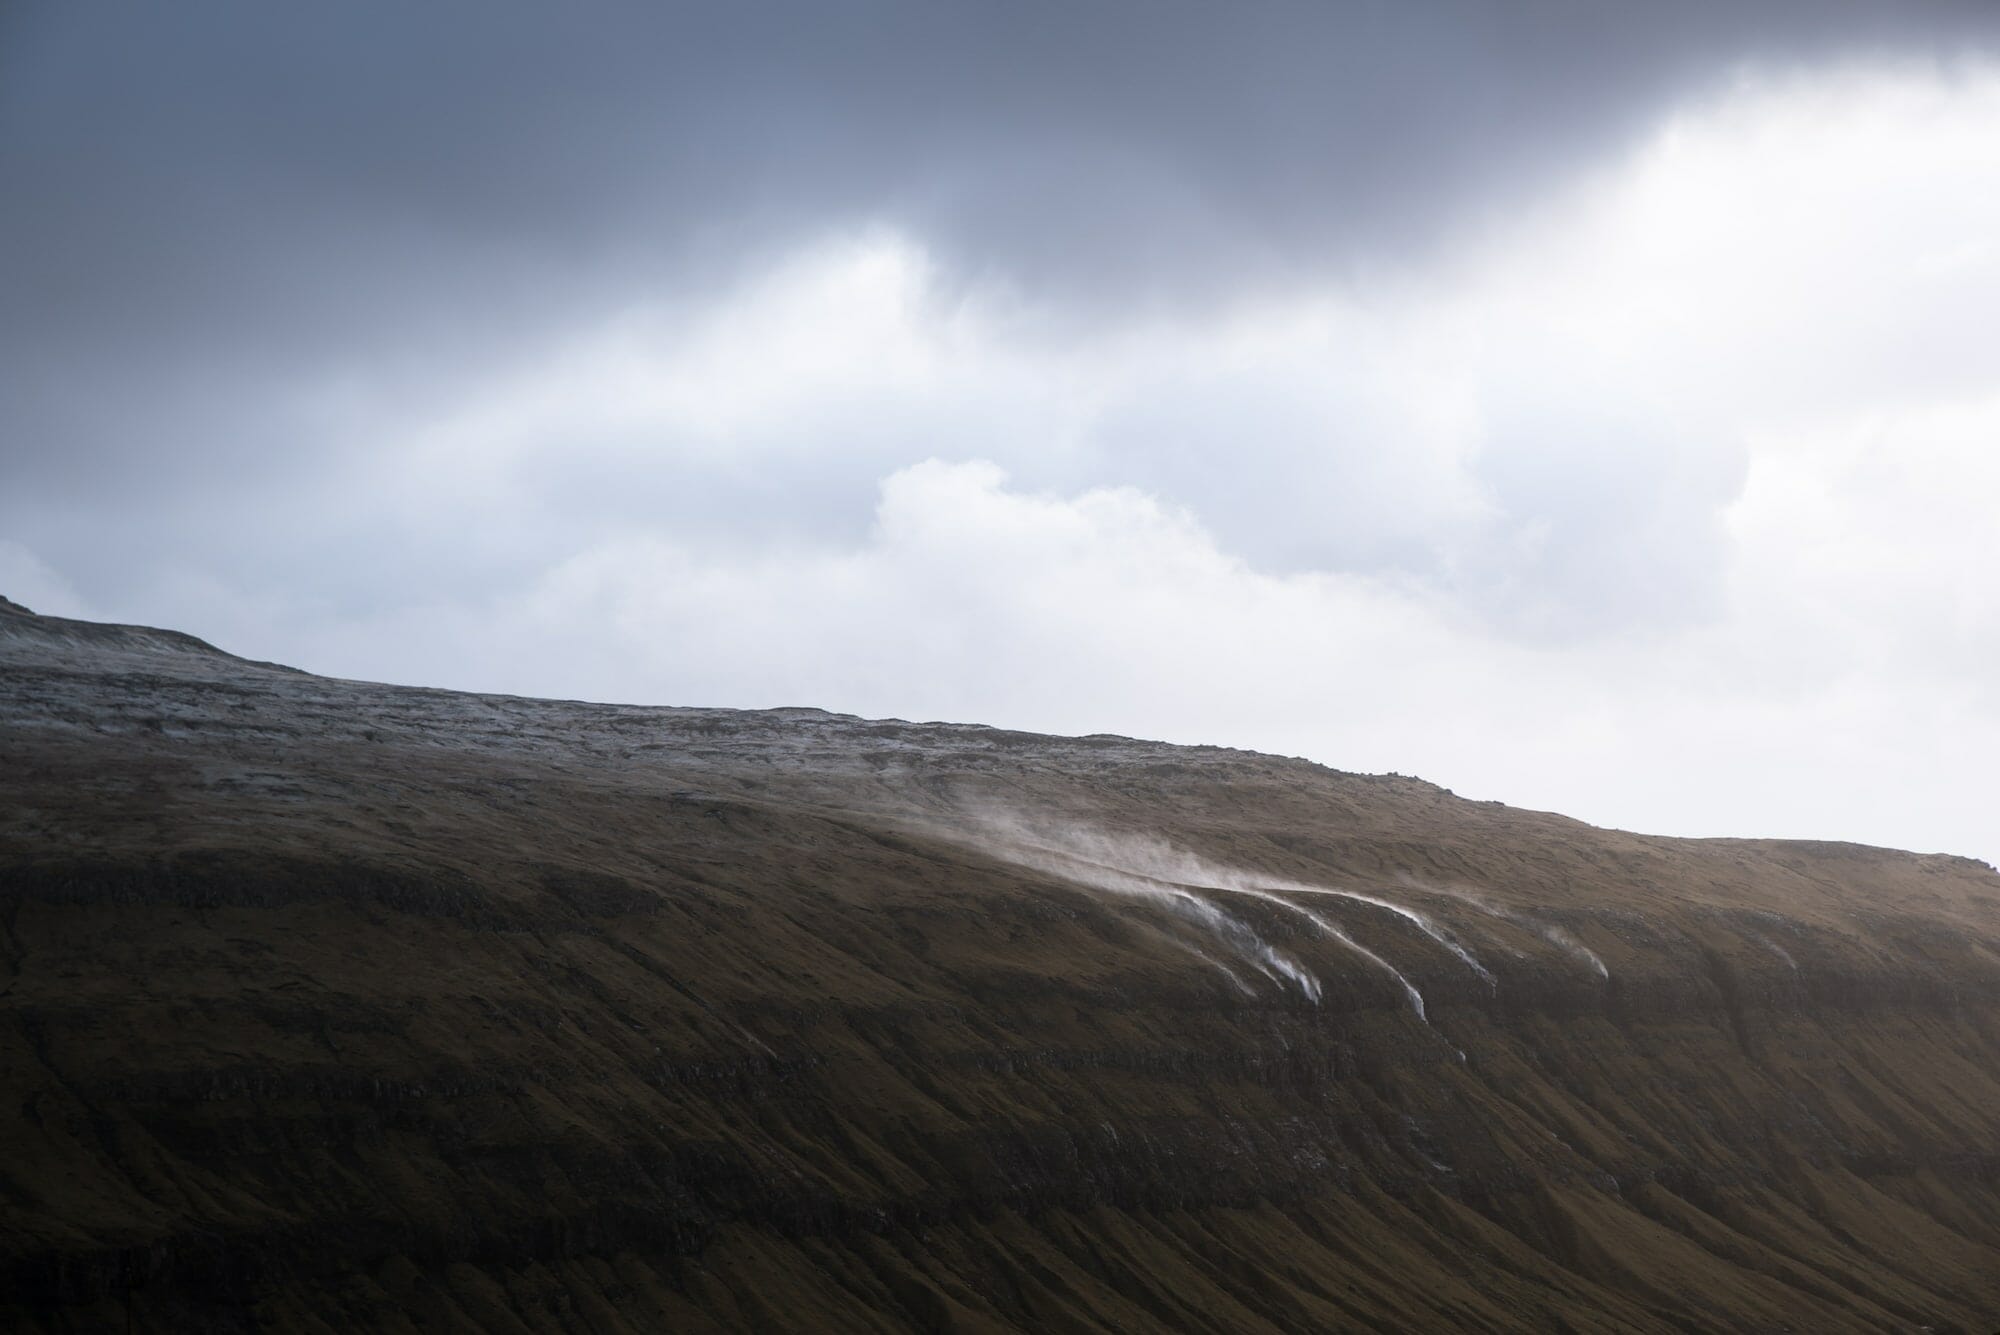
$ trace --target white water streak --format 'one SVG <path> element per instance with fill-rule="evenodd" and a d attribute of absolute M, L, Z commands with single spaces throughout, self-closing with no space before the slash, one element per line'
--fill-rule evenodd
<path fill-rule="evenodd" d="M 1800 968 L 1793 956 L 1781 945 L 1765 936 L 1759 934 L 1754 938 L 1779 957 L 1789 968 L 1795 976 L 1800 974 Z"/>
<path fill-rule="evenodd" d="M 1381 908 L 1409 922 L 1493 987 L 1497 985 L 1492 973 L 1463 945 L 1431 917 L 1407 905 L 1362 892 L 1275 878 L 1218 865 L 1154 836 L 1101 832 L 1071 821 L 1029 821 L 1013 813 L 987 809 L 972 814 L 986 834 L 980 845 L 1005 858 L 1089 885 L 1152 899 L 1216 932 L 1265 975 L 1281 974 L 1317 1003 L 1322 991 L 1316 978 L 1261 940 L 1249 927 L 1193 893 L 1187 887 L 1242 894 L 1272 902 L 1307 918 L 1323 933 L 1397 978 L 1418 1017 L 1429 1024 L 1422 994 L 1399 969 L 1330 920 L 1273 892 L 1324 895 Z"/>
<path fill-rule="evenodd" d="M 1372 905 L 1401 916 L 1458 958 L 1490 985 L 1497 985 L 1494 976 L 1471 952 L 1431 918 L 1416 910 L 1392 901 L 1355 891 L 1308 885 L 1296 882 L 1271 882 L 1274 887 L 1295 893 L 1334 896 Z"/>
<path fill-rule="evenodd" d="M 1543 925 L 1541 929 L 1543 936 L 1549 941 L 1590 964 L 1602 978 L 1608 981 L 1610 976 L 1607 965 L 1594 951 L 1559 925 Z"/>
<path fill-rule="evenodd" d="M 1388 972 L 1403 988 L 1417 1017 L 1428 1025 L 1426 1005 L 1420 992 L 1401 971 L 1381 956 L 1361 944 L 1340 927 L 1309 909 L 1265 890 L 1237 887 L 1213 887 L 1227 889 L 1281 906 L 1305 918 L 1324 934 Z"/>
<path fill-rule="evenodd" d="M 1255 997 L 1255 991 L 1231 968 L 1197 947 L 1172 937 L 1165 937 L 1168 941 L 1198 958 L 1224 975 L 1237 990 L 1247 997 Z"/>
<path fill-rule="evenodd" d="M 1001 839 L 1021 843 L 1155 881 L 1232 891 L 1273 890 L 1340 897 L 1383 909 L 1406 919 L 1493 986 L 1494 977 L 1477 958 L 1434 919 L 1414 908 L 1370 894 L 1251 873 L 1213 863 L 1162 838 L 1141 834 L 1104 832 L 1065 819 L 1031 822 L 1015 813 L 989 809 L 972 813 L 975 821 Z"/>
<path fill-rule="evenodd" d="M 1543 922 L 1517 910 L 1495 904 L 1477 895 L 1465 891 L 1439 886 L 1423 885 L 1423 889 L 1455 899 L 1491 916 L 1536 933 L 1559 949 L 1590 966 L 1607 982 L 1610 977 L 1608 967 L 1594 951 L 1561 926 Z"/>
<path fill-rule="evenodd" d="M 1268 944 L 1246 923 L 1184 887 L 1034 837 L 1033 833 L 1014 824 L 979 843 L 984 850 L 1003 859 L 1076 883 L 1118 894 L 1148 900 L 1209 931 L 1276 984 L 1290 983 L 1317 1005 L 1323 990 L 1316 976 Z"/>

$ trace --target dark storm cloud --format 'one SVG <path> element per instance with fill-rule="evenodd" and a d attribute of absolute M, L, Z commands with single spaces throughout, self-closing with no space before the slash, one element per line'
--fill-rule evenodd
<path fill-rule="evenodd" d="M 921 238 L 951 278 L 1002 279 L 1079 318 L 1193 302 L 1396 260 L 1633 132 L 1668 101 L 1748 60 L 1789 62 L 1873 47 L 1940 55 L 1985 32 L 1984 9 L 1817 1 L 1792 4 L 834 4 L 678 6 L 448 4 L 15 6 L 0 29 L 0 344 L 5 524 L 49 545 L 49 516 L 106 529 L 121 504 L 156 509 L 163 489 L 310 480 L 340 439 L 342 386 L 417 403 L 568 323 L 632 300 L 725 284 L 776 250 L 839 226 L 885 220 Z"/>
<path fill-rule="evenodd" d="M 845 4 L 689 6 L 332 5 L 44 5 L 12 19 L 0 86 L 8 289 L 36 342 L 93 342 L 112 352 L 199 355 L 186 339 L 254 360 L 295 331 L 345 337 L 393 314 L 449 336 L 467 308 L 592 298 L 632 276 L 683 280 L 847 217 L 906 222 L 958 262 L 1078 296 L 1175 295 L 1366 256 L 1368 248 L 1433 232 L 1454 214 L 1627 132 L 1671 94 L 1740 60 L 1809 58 L 1840 44 L 1936 48 L 1953 33 L 1951 9 L 1819 2 L 1808 4 Z"/>

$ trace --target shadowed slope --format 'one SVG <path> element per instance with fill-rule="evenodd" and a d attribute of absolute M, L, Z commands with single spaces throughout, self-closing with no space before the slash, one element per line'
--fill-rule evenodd
<path fill-rule="evenodd" d="M 778 711 L 647 709 L 474 696 L 328 680 L 236 659 L 172 633 L 0 616 L 0 1263 L 0 1318 L 23 1328 L 632 1330 L 1989 1329 L 2000 1322 L 2000 879 L 1980 863 L 1842 845 L 1652 839 L 1456 798 L 1430 785 L 1226 750 Z"/>

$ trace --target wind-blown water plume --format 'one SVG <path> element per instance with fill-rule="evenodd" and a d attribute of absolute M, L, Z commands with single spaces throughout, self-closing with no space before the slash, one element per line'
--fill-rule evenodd
<path fill-rule="evenodd" d="M 1410 883 L 1431 893 L 1440 894 L 1458 901 L 1486 914 L 1536 934 L 1570 956 L 1588 965 L 1605 981 L 1611 979 L 1608 967 L 1597 953 L 1560 925 L 1544 922 L 1518 910 L 1499 905 L 1467 890 L 1415 882 Z"/>
<path fill-rule="evenodd" d="M 1347 888 L 1315 884 L 1222 865 L 1154 835 L 1106 832 L 1069 819 L 1047 818 L 1033 821 L 1013 812 L 983 806 L 973 814 L 979 825 L 1011 838 L 1027 838 L 1038 845 L 1170 883 L 1231 891 L 1264 891 L 1332 896 L 1382 909 L 1409 922 L 1491 985 L 1494 975 L 1438 921 L 1417 909 L 1379 896 Z"/>
<path fill-rule="evenodd" d="M 1497 980 L 1473 953 L 1440 924 L 1426 914 L 1396 902 L 1353 890 L 1311 885 L 1289 880 L 1266 882 L 1272 886 L 1294 893 L 1333 896 L 1378 907 L 1404 918 L 1463 962 L 1491 986 L 1497 986 Z"/>
<path fill-rule="evenodd" d="M 1428 1024 L 1426 1005 L 1420 992 L 1401 971 L 1380 955 L 1358 942 L 1343 929 L 1311 910 L 1268 891 L 1241 887 L 1219 887 L 1275 904 L 1307 919 L 1322 933 L 1386 971 L 1401 985 L 1417 1017 Z"/>
<path fill-rule="evenodd" d="M 1251 926 L 1178 881 L 1122 865 L 1115 839 L 1079 827 L 1051 832 L 1003 813 L 986 812 L 980 817 L 981 837 L 971 841 L 986 853 L 1079 884 L 1154 903 L 1217 937 L 1266 976 L 1289 983 L 1315 1004 L 1322 998 L 1318 977 L 1262 939 Z M 952 834 L 963 841 L 964 830 Z"/>
<path fill-rule="evenodd" d="M 1166 940 L 1175 946 L 1193 955 L 1204 963 L 1222 973 L 1235 988 L 1246 997 L 1255 997 L 1255 991 L 1241 976 L 1228 966 L 1194 945 L 1171 936 L 1164 936 Z"/>
<path fill-rule="evenodd" d="M 1307 919 L 1322 934 L 1392 975 L 1403 989 L 1419 1019 L 1428 1024 L 1426 1004 L 1419 989 L 1396 966 L 1323 915 L 1285 898 L 1285 894 L 1311 894 L 1339 898 L 1383 909 L 1410 923 L 1492 986 L 1495 978 L 1473 953 L 1433 919 L 1416 909 L 1365 892 L 1313 884 L 1234 868 L 1211 861 L 1155 835 L 1107 832 L 1068 818 L 1036 817 L 985 805 L 968 812 L 982 847 L 1010 860 L 1119 893 L 1145 895 L 1220 933 L 1251 961 L 1279 970 L 1316 1001 L 1319 995 L 1318 981 L 1260 940 L 1248 926 L 1194 893 L 1195 888 L 1238 894 L 1270 902 Z"/>

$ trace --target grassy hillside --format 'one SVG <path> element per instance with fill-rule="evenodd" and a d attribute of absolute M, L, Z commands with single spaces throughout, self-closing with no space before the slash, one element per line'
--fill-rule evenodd
<path fill-rule="evenodd" d="M 1844 845 L 1652 839 L 1455 797 L 1431 785 L 1233 751 L 781 711 L 646 709 L 463 695 L 330 680 L 226 656 L 188 636 L 0 615 L 0 1286 L 0 1325 L 27 1330 L 1149 1330 L 1989 1330 L 2000 1328 L 2000 878 L 1981 863 Z"/>

